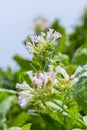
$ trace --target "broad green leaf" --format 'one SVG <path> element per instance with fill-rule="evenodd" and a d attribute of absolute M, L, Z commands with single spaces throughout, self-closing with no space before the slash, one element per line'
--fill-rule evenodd
<path fill-rule="evenodd" d="M 75 120 L 74 120 L 68 116 L 65 116 L 64 121 L 64 125 L 65 123 L 66 130 L 71 130 L 75 124 Z"/>
<path fill-rule="evenodd" d="M 62 125 L 55 119 L 54 120 L 51 116 L 43 114 L 45 115 L 42 116 L 46 124 L 46 126 L 45 130 L 66 130 L 66 128 Z"/>
<path fill-rule="evenodd" d="M 52 110 L 54 111 L 49 112 L 50 117 L 57 121 L 61 124 L 64 125 L 64 117 L 62 113 L 58 111 Z"/>
<path fill-rule="evenodd" d="M 18 72 L 13 72 L 11 68 L 9 66 L 6 70 L 0 69 L 0 76 L 2 80 L 1 84 L 0 82 L 0 87 L 2 88 L 11 89 L 15 89 L 15 85 L 17 81 L 18 78 L 18 74 L 17 76 Z"/>
<path fill-rule="evenodd" d="M 12 127 L 7 130 L 30 130 L 31 124 L 27 123 L 29 124 L 24 125 L 21 129 L 21 127 Z"/>
<path fill-rule="evenodd" d="M 12 58 L 17 62 L 17 63 L 20 67 L 21 69 L 26 70 L 36 70 L 35 66 L 33 65 L 32 61 L 30 61 L 21 57 L 22 56 L 16 55 Z"/>
<path fill-rule="evenodd" d="M 79 82 L 77 82 L 77 83 L 74 87 L 74 92 L 73 96 L 76 101 L 78 102 L 79 108 L 80 109 L 83 111 L 85 111 L 83 112 L 87 114 L 87 78 L 86 77 L 82 77 L 84 78 L 81 78 Z"/>
<path fill-rule="evenodd" d="M 4 101 L 3 100 L 7 99 L 9 95 L 7 94 L 9 93 L 1 93 L 0 91 L 0 103 Z"/>
<path fill-rule="evenodd" d="M 71 101 L 67 104 L 68 108 L 67 107 L 68 111 L 70 114 L 71 115 L 76 119 L 78 119 L 79 116 L 78 107 L 77 103 L 75 101 Z"/>
<path fill-rule="evenodd" d="M 11 123 L 9 124 L 12 126 L 21 126 L 25 124 L 23 123 L 25 123 L 29 120 L 29 116 L 28 113 L 24 112 L 20 112 L 19 114 L 14 116 L 14 118 L 13 118 Z"/>
<path fill-rule="evenodd" d="M 72 58 L 71 62 L 78 65 L 82 65 L 87 64 L 87 47 L 81 46 L 83 47 L 78 48 L 75 52 Z M 86 42 L 86 44 L 87 44 L 87 43 Z"/>

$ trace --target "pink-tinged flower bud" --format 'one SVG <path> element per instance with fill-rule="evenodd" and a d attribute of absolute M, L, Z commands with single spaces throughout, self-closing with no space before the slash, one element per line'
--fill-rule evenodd
<path fill-rule="evenodd" d="M 26 42 L 26 47 L 30 54 L 33 53 L 33 46 L 30 42 Z"/>
<path fill-rule="evenodd" d="M 48 30 L 46 40 L 52 42 L 54 44 L 56 40 L 62 36 L 59 32 L 54 31 L 54 29 L 49 29 L 49 32 Z"/>
<path fill-rule="evenodd" d="M 53 36 L 55 41 L 57 39 L 63 36 L 58 32 L 55 31 Z"/>

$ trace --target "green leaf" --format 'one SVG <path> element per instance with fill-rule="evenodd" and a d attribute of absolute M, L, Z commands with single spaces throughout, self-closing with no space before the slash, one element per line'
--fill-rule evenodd
<path fill-rule="evenodd" d="M 75 101 L 71 101 L 67 104 L 68 108 L 67 107 L 68 111 L 70 114 L 71 115 L 76 119 L 78 119 L 79 115 L 78 110 L 78 106 L 76 102 Z"/>
<path fill-rule="evenodd" d="M 1 93 L 0 91 L 0 103 L 4 101 L 3 100 L 7 99 L 9 95 L 7 94 L 9 93 Z"/>
<path fill-rule="evenodd" d="M 17 81 L 18 77 L 18 72 L 13 72 L 11 68 L 9 66 L 6 70 L 0 69 L 0 76 L 2 80 L 1 84 L 0 82 L 0 87 L 2 88 L 11 89 L 15 89 L 15 85 L 18 80 Z"/>
<path fill-rule="evenodd" d="M 31 124 L 27 123 L 29 124 L 24 125 L 21 130 L 30 130 L 31 126 Z"/>
<path fill-rule="evenodd" d="M 78 65 L 83 65 L 87 63 L 87 47 L 86 47 L 87 45 L 86 46 L 83 46 L 79 48 L 75 52 L 73 56 L 71 62 Z M 86 43 L 87 44 L 87 43 Z"/>
<path fill-rule="evenodd" d="M 64 121 L 65 127 L 66 125 L 66 130 L 71 130 L 75 124 L 75 121 L 68 116 L 65 116 Z"/>
<path fill-rule="evenodd" d="M 0 104 L 0 114 L 5 115 L 7 114 L 10 109 L 12 105 L 13 100 L 14 102 L 15 96 L 11 96 L 9 97 L 1 103 Z"/>
<path fill-rule="evenodd" d="M 12 127 L 7 130 L 30 130 L 31 124 L 29 123 L 25 125 L 21 128 L 22 127 Z"/>
<path fill-rule="evenodd" d="M 81 110 L 85 113 L 87 114 L 87 78 L 86 77 L 82 77 L 84 78 L 81 78 L 79 82 L 78 81 L 76 85 L 75 83 L 74 90 L 73 96 L 74 98 L 78 103 L 80 111 Z"/>
<path fill-rule="evenodd" d="M 32 70 L 36 71 L 36 69 L 32 62 L 33 61 L 30 61 L 21 57 L 22 56 L 16 55 L 12 58 L 17 62 L 17 63 L 20 67 L 21 69 L 26 70 Z"/>
<path fill-rule="evenodd" d="M 7 98 L 3 100 L 0 104 L 0 128 L 4 129 L 2 130 L 8 130 L 6 129 L 7 127 L 7 123 L 6 125 L 7 118 L 8 117 L 6 117 L 11 108 L 12 104 L 13 105 L 15 97 L 13 96 L 9 96 L 11 97 L 6 97 L 8 98 L 4 97 Z M 4 94 L 3 93 L 3 95 L 4 95 Z"/>
<path fill-rule="evenodd" d="M 29 120 L 29 114 L 25 112 L 21 112 L 17 115 L 15 115 L 11 123 L 9 124 L 12 126 L 21 126 L 25 124 L 23 123 L 27 123 L 25 122 Z"/>
<path fill-rule="evenodd" d="M 64 117 L 61 112 L 53 110 L 54 111 L 49 112 L 50 117 L 57 121 L 61 124 L 64 125 Z"/>
<path fill-rule="evenodd" d="M 27 73 L 25 72 L 21 72 L 19 76 L 19 83 L 23 83 L 25 80 L 29 85 L 31 81 Z"/>
<path fill-rule="evenodd" d="M 43 118 L 46 124 L 46 126 L 45 130 L 66 130 L 66 128 L 62 125 L 55 119 L 54 119 L 49 115 L 45 115 L 44 113 Z"/>

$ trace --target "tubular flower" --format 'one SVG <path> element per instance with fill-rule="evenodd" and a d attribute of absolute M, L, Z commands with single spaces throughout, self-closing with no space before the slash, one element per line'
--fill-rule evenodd
<path fill-rule="evenodd" d="M 72 75 L 69 75 L 66 71 L 65 69 L 60 66 L 57 66 L 55 69 L 54 77 L 55 75 L 58 79 L 58 85 L 59 89 L 68 88 L 72 88 L 73 85 L 77 83 L 80 79 L 82 77 L 87 77 L 87 73 L 86 72 L 82 73 L 82 71 L 83 71 L 85 67 L 82 68 L 81 66 L 78 67 Z M 53 67 L 54 66 L 50 65 L 50 70 L 53 71 Z M 57 77 L 58 74 L 62 75 L 62 77 L 60 76 Z M 81 73 L 83 74 L 80 74 Z"/>
<path fill-rule="evenodd" d="M 54 92 L 54 86 L 58 83 L 58 79 L 57 81 L 56 76 L 54 76 L 54 72 L 53 71 L 51 72 L 39 72 L 34 75 L 32 71 L 28 71 L 27 73 L 29 76 L 29 80 L 30 78 L 31 82 L 29 86 L 25 81 L 21 84 L 17 83 L 16 85 L 16 89 L 17 87 L 20 91 L 18 93 L 19 96 L 18 101 L 19 105 L 23 108 L 27 106 L 27 105 L 33 103 L 31 102 L 35 103 L 37 102 L 37 104 L 40 100 L 42 102 L 44 100 L 48 100 L 48 99 Z"/>
<path fill-rule="evenodd" d="M 21 84 L 17 83 L 16 86 L 17 89 L 21 89 L 20 90 L 18 93 L 19 97 L 18 98 L 18 102 L 19 104 L 22 108 L 26 106 L 30 100 L 30 103 L 33 99 L 33 92 L 34 92 L 33 88 L 31 88 L 25 81 Z"/>
<path fill-rule="evenodd" d="M 19 93 L 18 91 L 19 98 L 18 102 L 21 107 L 23 107 L 27 106 L 27 105 L 32 103 L 36 104 L 36 103 L 38 104 L 39 102 L 43 104 L 43 102 L 49 101 L 49 100 L 53 94 L 57 92 L 58 89 L 63 90 L 63 88 L 66 88 L 67 89 L 73 86 L 73 84 L 77 83 L 78 82 L 80 78 L 77 75 L 82 72 L 83 68 L 79 66 L 76 70 L 73 75 L 69 76 L 64 68 L 63 68 L 59 66 L 57 66 L 54 70 L 54 68 L 51 64 L 49 67 L 49 72 L 39 72 L 35 74 L 34 75 L 32 71 L 28 71 L 27 73 L 29 77 L 29 78 L 31 81 L 29 86 L 25 81 L 21 84 L 17 83 L 16 86 L 16 88 L 20 89 Z M 84 76 L 87 76 L 87 73 L 86 75 L 84 71 Z M 83 77 L 83 74 L 82 75 Z"/>
<path fill-rule="evenodd" d="M 70 74 L 69 76 L 65 69 L 59 66 L 57 66 L 56 70 L 56 74 L 58 74 L 58 73 L 62 75 L 63 76 L 65 81 L 66 81 L 67 84 L 68 82 L 68 86 L 71 87 L 76 83 L 78 82 L 80 78 L 77 76 L 82 70 L 83 68 L 80 66 L 77 68 L 73 75 L 70 76 Z M 66 85 L 65 87 L 67 87 Z M 70 83 L 70 84 L 69 85 L 69 83 Z"/>
<path fill-rule="evenodd" d="M 54 78 L 54 72 L 38 72 L 37 75 L 33 76 L 32 75 L 32 71 L 28 71 L 27 73 L 29 76 L 32 82 L 32 86 L 38 90 L 41 89 L 46 88 L 48 86 L 53 87 L 53 84 L 54 86 L 57 82 L 57 79 Z"/>
<path fill-rule="evenodd" d="M 49 29 L 49 31 L 47 33 L 46 41 L 50 42 L 54 42 L 59 38 L 62 36 L 59 32 L 54 31 L 54 29 Z"/>
<path fill-rule="evenodd" d="M 50 44 L 51 47 L 52 45 L 52 51 L 54 48 L 54 43 L 55 43 L 57 39 L 61 37 L 61 34 L 60 33 L 53 30 L 54 29 L 49 29 L 49 31 L 47 33 L 41 32 L 41 35 L 30 36 L 29 39 L 30 37 L 30 42 L 26 42 L 26 48 L 28 49 L 29 53 L 31 53 L 35 54 L 40 53 L 38 52 L 46 48 L 48 49 Z"/>
<path fill-rule="evenodd" d="M 34 27 L 33 27 L 35 31 L 45 31 L 49 26 L 48 21 L 43 17 L 39 17 L 35 19 L 34 23 Z"/>

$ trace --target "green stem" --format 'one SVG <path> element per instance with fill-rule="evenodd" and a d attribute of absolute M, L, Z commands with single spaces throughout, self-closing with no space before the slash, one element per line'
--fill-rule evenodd
<path fill-rule="evenodd" d="M 68 114 L 73 120 L 75 120 L 81 124 L 86 128 L 87 128 L 87 124 L 86 126 L 83 121 L 81 119 L 77 119 L 72 116 L 66 108 L 65 108 L 57 102 L 53 100 L 52 101 L 52 102 L 59 106 L 61 109 L 62 107 L 62 110 Z"/>
<path fill-rule="evenodd" d="M 13 90 L 1 89 L 0 88 L 0 92 L 10 93 L 13 94 L 17 94 L 17 92 Z"/>

